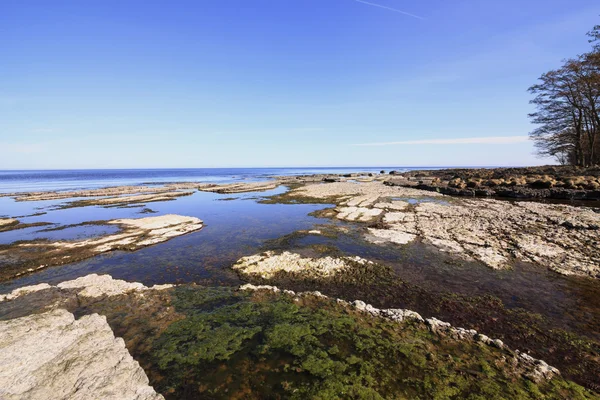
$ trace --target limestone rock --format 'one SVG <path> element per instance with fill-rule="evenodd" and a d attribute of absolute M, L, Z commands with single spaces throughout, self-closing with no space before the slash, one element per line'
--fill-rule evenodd
<path fill-rule="evenodd" d="M 558 273 L 600 277 L 600 248 L 592 244 L 600 242 L 600 231 L 594 227 L 600 226 L 600 215 L 588 208 L 526 202 L 514 203 L 484 199 L 458 200 L 448 204 L 429 202 L 418 203 L 412 210 L 385 213 L 383 220 L 387 225 L 387 229 L 369 229 L 367 239 L 377 243 L 389 242 L 399 244 L 409 243 L 418 237 L 442 251 L 457 255 L 467 260 L 477 260 L 494 269 L 509 269 L 516 259 L 547 266 Z"/>
<path fill-rule="evenodd" d="M 383 210 L 376 208 L 371 208 L 351 206 L 349 207 L 345 207 L 337 208 L 336 211 L 338 212 L 337 217 L 339 219 L 349 221 L 354 221 L 367 222 L 372 220 L 383 212 Z"/>
<path fill-rule="evenodd" d="M 24 294 L 34 292 L 51 288 L 50 284 L 44 283 L 32 286 L 28 286 L 16 289 L 10 293 L 4 295 L 0 295 L 0 302 L 8 300 L 12 300 Z"/>
<path fill-rule="evenodd" d="M 144 371 L 128 352 L 122 339 L 115 337 L 105 318 L 96 314 L 85 316 L 76 321 L 72 313 L 59 309 L 44 313 L 0 322 L 0 398 L 9 400 L 14 399 L 74 399 L 155 400 L 164 399 L 151 387 Z"/>
<path fill-rule="evenodd" d="M 413 234 L 402 231 L 396 230 L 390 230 L 370 228 L 369 227 L 368 232 L 373 236 L 367 236 L 367 239 L 371 242 L 376 243 L 380 243 L 391 242 L 397 244 L 406 244 L 411 242 L 415 240 L 417 236 Z"/>
<path fill-rule="evenodd" d="M 276 273 L 280 272 L 295 273 L 307 276 L 320 278 L 331 276 L 344 270 L 352 264 L 366 264 L 370 262 L 359 257 L 347 257 L 335 258 L 331 257 L 317 258 L 303 258 L 298 254 L 287 252 L 276 254 L 271 251 L 241 258 L 232 268 L 244 275 L 255 275 L 267 279 L 272 278 Z"/>
<path fill-rule="evenodd" d="M 170 284 L 156 285 L 149 288 L 142 284 L 137 282 L 130 283 L 123 280 L 114 279 L 109 275 L 103 275 L 92 274 L 73 280 L 62 282 L 55 286 L 44 283 L 32 286 L 27 286 L 13 290 L 10 294 L 0 295 L 0 302 L 5 301 L 13 300 L 18 297 L 29 293 L 53 288 L 53 287 L 65 290 L 76 290 L 78 296 L 94 298 L 104 296 L 114 296 L 133 291 L 140 292 L 147 290 L 165 290 L 174 286 Z"/>
<path fill-rule="evenodd" d="M 18 223 L 18 220 L 10 218 L 0 218 L 0 228 Z"/>

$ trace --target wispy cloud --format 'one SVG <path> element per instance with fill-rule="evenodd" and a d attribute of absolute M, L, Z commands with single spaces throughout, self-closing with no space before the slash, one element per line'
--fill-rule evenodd
<path fill-rule="evenodd" d="M 397 9 L 393 8 L 383 5 L 362 0 L 353 0 L 355 1 L 364 4 L 380 8 L 398 13 L 418 19 L 423 20 L 426 18 L 413 14 Z"/>
<path fill-rule="evenodd" d="M 443 139 L 436 139 L 414 140 L 405 141 L 387 142 L 366 143 L 358 144 L 353 144 L 353 146 L 379 146 L 402 145 L 446 145 L 469 144 L 511 144 L 527 142 L 530 138 L 527 136 L 500 136 L 496 137 L 483 137 L 465 138 Z"/>

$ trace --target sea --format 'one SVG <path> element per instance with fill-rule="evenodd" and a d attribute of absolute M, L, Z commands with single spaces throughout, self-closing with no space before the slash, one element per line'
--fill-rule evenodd
<path fill-rule="evenodd" d="M 85 169 L 63 170 L 0 170 L 0 193 L 86 189 L 92 189 L 113 186 L 156 184 L 175 182 L 192 182 L 225 183 L 266 180 L 273 176 L 288 176 L 314 174 L 340 174 L 364 172 L 371 173 L 378 173 L 382 170 L 388 172 L 393 170 L 401 172 L 420 169 L 438 169 L 439 167 L 424 168 L 420 167 L 331 167 L 329 168 L 202 168 L 180 169 Z"/>

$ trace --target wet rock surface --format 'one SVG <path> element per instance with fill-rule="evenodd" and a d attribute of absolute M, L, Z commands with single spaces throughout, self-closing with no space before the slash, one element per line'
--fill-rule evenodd
<path fill-rule="evenodd" d="M 94 206 L 117 206 L 124 207 L 128 205 L 155 202 L 159 202 L 175 200 L 176 198 L 186 196 L 193 194 L 193 191 L 187 190 L 176 190 L 178 191 L 146 194 L 139 194 L 111 197 L 106 197 L 90 200 L 81 200 L 69 202 L 62 206 L 64 208 Z"/>
<path fill-rule="evenodd" d="M 42 226 L 48 225 L 50 224 L 45 222 L 29 223 L 22 223 L 18 220 L 14 218 L 0 218 L 0 232 L 5 232 L 19 229 L 23 229 L 31 227 Z"/>

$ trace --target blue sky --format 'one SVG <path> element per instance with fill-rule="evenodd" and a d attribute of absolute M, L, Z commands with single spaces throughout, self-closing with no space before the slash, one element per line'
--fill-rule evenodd
<path fill-rule="evenodd" d="M 552 162 L 534 157 L 532 143 L 524 138 L 532 128 L 527 118 L 530 96 L 526 91 L 542 72 L 558 66 L 562 59 L 588 50 L 586 32 L 600 21 L 600 3 L 596 0 L 449 1 L 445 0 L 338 0 L 54 1 L 1 0 L 0 11 L 0 169 L 307 166 L 359 166 L 528 165 Z"/>

